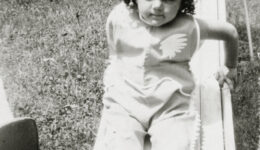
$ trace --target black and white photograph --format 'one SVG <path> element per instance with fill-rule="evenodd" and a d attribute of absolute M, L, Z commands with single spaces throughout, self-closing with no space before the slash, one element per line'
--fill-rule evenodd
<path fill-rule="evenodd" d="M 0 0 L 0 150 L 260 150 L 260 0 Z"/>

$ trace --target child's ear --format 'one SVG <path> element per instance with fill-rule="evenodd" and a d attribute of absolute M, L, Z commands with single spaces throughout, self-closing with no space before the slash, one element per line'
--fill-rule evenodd
<path fill-rule="evenodd" d="M 137 0 L 130 0 L 129 5 L 129 7 L 133 8 L 131 9 L 136 9 L 137 11 L 137 5 L 138 7 L 137 2 Z"/>

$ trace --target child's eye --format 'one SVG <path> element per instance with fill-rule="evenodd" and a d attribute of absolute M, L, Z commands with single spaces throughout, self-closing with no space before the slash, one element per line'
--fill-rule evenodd
<path fill-rule="evenodd" d="M 160 1 L 167 2 L 173 2 L 177 0 L 162 0 Z M 145 0 L 148 1 L 154 1 L 152 0 Z"/>
<path fill-rule="evenodd" d="M 175 0 L 162 0 L 165 2 L 173 2 L 177 0 Z"/>

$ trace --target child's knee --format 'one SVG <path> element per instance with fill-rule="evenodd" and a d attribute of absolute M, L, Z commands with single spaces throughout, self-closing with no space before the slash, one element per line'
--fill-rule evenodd
<path fill-rule="evenodd" d="M 134 150 L 132 149 L 138 150 L 142 150 L 143 146 L 145 133 L 143 131 L 129 127 L 128 129 L 126 124 L 125 127 L 116 127 L 107 125 L 103 130 L 100 131 L 103 132 L 99 134 L 96 140 L 94 150 Z"/>
<path fill-rule="evenodd" d="M 190 116 L 188 115 L 178 118 L 179 117 L 174 118 L 170 118 L 163 120 L 160 122 L 158 122 L 150 128 L 148 132 L 151 136 L 152 150 L 161 150 L 159 149 L 168 150 L 188 150 L 193 142 L 192 140 L 194 139 L 193 137 L 195 134 L 196 130 L 195 123 L 195 119 L 193 115 Z"/>
<path fill-rule="evenodd" d="M 104 108 L 99 129 L 99 131 L 94 148 L 94 150 L 131 150 L 133 149 L 138 150 L 142 150 L 143 145 L 144 141 L 144 137 L 146 133 L 141 124 L 134 118 L 129 115 L 126 111 L 122 109 L 117 105 L 112 105 L 112 106 L 108 108 Z"/>

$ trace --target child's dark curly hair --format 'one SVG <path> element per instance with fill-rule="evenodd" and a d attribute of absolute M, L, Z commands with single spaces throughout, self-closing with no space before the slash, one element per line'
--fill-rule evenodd
<path fill-rule="evenodd" d="M 194 0 L 182 0 L 181 3 L 180 9 L 179 12 L 181 14 L 188 14 L 192 15 L 196 13 L 193 11 L 195 11 Z M 123 0 L 128 6 L 131 0 Z M 134 7 L 138 7 L 137 6 L 136 0 L 132 0 L 134 4 Z"/>

